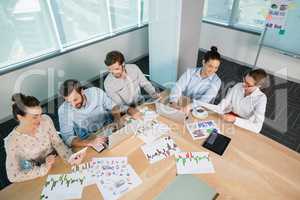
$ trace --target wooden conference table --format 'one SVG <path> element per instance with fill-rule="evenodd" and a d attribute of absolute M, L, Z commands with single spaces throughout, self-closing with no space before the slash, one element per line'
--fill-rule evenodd
<path fill-rule="evenodd" d="M 284 146 L 260 134 L 256 134 L 222 121 L 219 115 L 210 113 L 208 119 L 215 120 L 222 133 L 232 139 L 228 147 L 222 157 L 211 152 L 210 157 L 212 161 L 216 172 L 213 174 L 208 174 L 194 175 L 215 189 L 219 194 L 218 199 L 249 199 L 296 200 L 300 200 L 300 154 L 290 150 Z M 151 165 L 147 160 L 140 147 L 143 143 L 139 138 L 133 135 L 112 149 L 99 153 L 89 148 L 84 162 L 88 161 L 93 157 L 127 156 L 129 162 L 143 181 L 141 185 L 124 195 L 121 199 L 152 199 L 165 189 L 168 184 L 176 177 L 176 170 L 174 156 Z M 24 199 L 29 200 L 39 199 L 42 190 L 47 176 L 43 177 L 21 183 L 14 183 L 0 191 L 0 199 L 5 200 Z M 208 151 L 201 146 L 204 140 L 197 140 L 193 141 L 183 124 L 176 123 L 160 116 L 159 120 L 169 125 L 172 131 L 171 136 L 182 151 Z M 84 188 L 82 195 L 82 199 L 92 200 L 103 199 L 96 185 L 92 185 Z M 59 158 L 49 174 L 64 173 L 68 173 L 72 168 Z"/>

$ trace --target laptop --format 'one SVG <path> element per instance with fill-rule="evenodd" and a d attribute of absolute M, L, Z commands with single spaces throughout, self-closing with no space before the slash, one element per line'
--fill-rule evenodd
<path fill-rule="evenodd" d="M 107 136 L 107 141 L 104 145 L 100 144 L 99 145 L 91 146 L 98 152 L 100 152 L 104 150 L 105 149 L 111 149 L 119 144 L 128 138 L 132 135 L 127 132 L 126 131 L 126 126 L 118 130 L 114 127 L 110 127 L 101 131 L 97 131 L 96 134 L 97 135 Z"/>
<path fill-rule="evenodd" d="M 132 136 L 132 134 L 128 133 L 126 130 L 126 126 L 108 136 L 108 144 L 107 148 L 110 149 L 114 148 L 116 146 L 121 143 L 125 140 Z"/>
<path fill-rule="evenodd" d="M 156 112 L 160 115 L 167 118 L 179 123 L 181 123 L 185 121 L 187 116 L 186 115 L 185 113 L 169 106 L 165 105 L 161 103 L 157 102 L 156 104 L 155 102 L 156 108 Z"/>

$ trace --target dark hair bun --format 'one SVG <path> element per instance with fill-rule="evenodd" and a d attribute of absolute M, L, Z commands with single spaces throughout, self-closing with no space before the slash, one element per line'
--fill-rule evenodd
<path fill-rule="evenodd" d="M 211 46 L 211 51 L 214 52 L 218 52 L 218 48 L 215 46 Z"/>
<path fill-rule="evenodd" d="M 25 96 L 21 93 L 16 93 L 12 95 L 11 100 L 15 103 L 22 102 L 22 98 L 23 100 Z"/>
<path fill-rule="evenodd" d="M 206 52 L 204 55 L 203 59 L 206 64 L 209 60 L 217 60 L 221 61 L 221 55 L 220 55 L 216 46 L 211 46 L 211 50 Z"/>

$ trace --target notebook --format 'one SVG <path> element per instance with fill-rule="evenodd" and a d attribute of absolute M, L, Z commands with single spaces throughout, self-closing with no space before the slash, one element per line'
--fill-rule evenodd
<path fill-rule="evenodd" d="M 205 148 L 210 150 L 218 154 L 219 155 L 223 155 L 223 154 L 231 140 L 229 137 L 223 135 L 218 133 L 215 129 L 209 136 L 203 144 L 202 146 Z"/>
<path fill-rule="evenodd" d="M 169 184 L 165 190 L 158 195 L 155 199 L 158 200 L 210 200 L 214 199 L 217 195 L 216 191 L 204 182 L 197 178 L 192 175 L 178 175 L 173 182 Z"/>

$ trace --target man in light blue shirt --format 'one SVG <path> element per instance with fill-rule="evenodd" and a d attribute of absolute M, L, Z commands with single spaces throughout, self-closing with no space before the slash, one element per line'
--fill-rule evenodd
<path fill-rule="evenodd" d="M 178 101 L 182 95 L 189 97 L 193 100 L 193 103 L 188 105 L 181 110 L 187 113 L 192 109 L 197 107 L 197 101 L 206 102 L 208 103 L 214 100 L 217 95 L 221 85 L 221 81 L 216 73 L 219 67 L 220 63 L 220 55 L 217 51 L 217 47 L 212 47 L 211 50 L 205 53 L 203 61 L 203 67 L 199 68 L 191 68 L 186 71 L 180 78 L 177 82 L 175 86 L 171 89 L 170 100 L 171 103 L 175 108 Z"/>
<path fill-rule="evenodd" d="M 66 80 L 61 86 L 60 90 L 60 94 L 64 97 L 65 101 L 59 108 L 58 113 L 59 117 L 60 129 L 61 135 L 65 143 L 69 146 L 79 147 L 86 146 L 94 146 L 98 144 L 102 144 L 106 141 L 106 137 L 98 137 L 91 139 L 88 137 L 94 132 L 113 121 L 112 113 L 114 113 L 114 118 L 118 120 L 120 117 L 119 113 L 116 111 L 118 109 L 112 101 L 106 94 L 104 91 L 99 88 L 93 87 L 84 90 L 78 80 Z"/>

